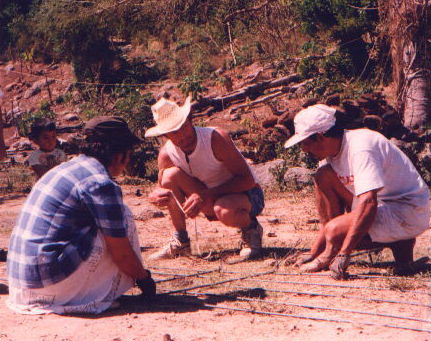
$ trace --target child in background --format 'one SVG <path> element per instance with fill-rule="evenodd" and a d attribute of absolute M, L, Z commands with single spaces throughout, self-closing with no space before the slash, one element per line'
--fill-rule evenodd
<path fill-rule="evenodd" d="M 57 143 L 56 128 L 55 123 L 48 119 L 43 118 L 37 120 L 33 123 L 29 137 L 35 144 L 39 146 L 39 150 L 34 151 L 29 157 L 27 161 L 29 165 L 33 170 L 35 172 L 38 179 L 50 169 L 62 162 L 66 161 L 66 154 L 61 150 L 56 147 Z"/>

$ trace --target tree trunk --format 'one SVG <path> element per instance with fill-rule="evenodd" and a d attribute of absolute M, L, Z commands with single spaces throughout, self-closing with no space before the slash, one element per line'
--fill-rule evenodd
<path fill-rule="evenodd" d="M 407 128 L 414 129 L 422 128 L 430 121 L 431 101 L 430 71 L 429 40 L 431 30 L 429 26 L 429 0 L 379 0 L 379 8 L 381 17 L 387 28 L 391 46 L 391 54 L 393 69 L 393 79 L 396 85 L 397 93 L 397 101 L 396 105 L 399 112 L 403 114 L 404 124 Z"/>
<path fill-rule="evenodd" d="M 5 145 L 3 131 L 3 113 L 0 106 L 0 161 L 6 157 L 7 156 L 5 148 Z"/>

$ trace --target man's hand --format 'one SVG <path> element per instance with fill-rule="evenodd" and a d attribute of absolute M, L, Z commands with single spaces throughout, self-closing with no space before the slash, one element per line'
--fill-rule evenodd
<path fill-rule="evenodd" d="M 151 276 L 151 272 L 148 270 L 146 270 L 148 275 L 143 279 L 138 279 L 136 280 L 136 284 L 142 292 L 142 297 L 149 298 L 153 298 L 156 294 L 156 284 L 154 280 L 153 280 Z"/>
<path fill-rule="evenodd" d="M 204 206 L 205 205 L 205 201 L 204 197 L 200 194 L 196 193 L 192 193 L 187 199 L 182 206 L 183 210 L 187 217 L 191 218 L 195 218 L 199 213 Z"/>
<path fill-rule="evenodd" d="M 346 279 L 348 275 L 346 271 L 350 261 L 350 255 L 346 254 L 338 254 L 333 260 L 329 267 L 331 277 L 338 280 L 345 279 Z"/>
<path fill-rule="evenodd" d="M 158 188 L 149 194 L 148 198 L 149 202 L 159 207 L 166 207 L 173 196 L 173 194 L 170 189 Z"/>

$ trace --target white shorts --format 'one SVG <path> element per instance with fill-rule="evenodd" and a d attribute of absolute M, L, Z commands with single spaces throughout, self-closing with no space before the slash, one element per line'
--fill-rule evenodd
<path fill-rule="evenodd" d="M 430 201 L 426 201 L 423 205 L 417 206 L 401 201 L 397 201 L 379 201 L 375 220 L 368 232 L 373 242 L 388 243 L 415 238 L 427 229 L 430 225 L 430 213 L 431 215 Z M 357 205 L 358 201 L 358 197 L 354 197 L 352 205 L 352 211 Z"/>
<path fill-rule="evenodd" d="M 42 314 L 53 313 L 60 314 L 87 313 L 98 314 L 109 308 L 115 299 L 122 295 L 134 285 L 134 280 L 120 271 L 118 267 L 114 264 L 107 250 L 103 236 L 99 230 L 95 238 L 92 251 L 88 259 L 81 263 L 77 270 L 64 280 L 47 287 L 37 289 L 9 287 L 9 296 L 6 302 L 7 306 L 14 311 L 23 314 Z M 141 259 L 141 255 L 137 231 L 130 210 L 126 207 L 128 237 L 135 252 Z"/>

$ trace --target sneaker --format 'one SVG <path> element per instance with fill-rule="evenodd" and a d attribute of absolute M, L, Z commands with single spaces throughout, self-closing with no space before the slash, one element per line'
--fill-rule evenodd
<path fill-rule="evenodd" d="M 158 251 L 149 256 L 150 261 L 151 260 L 166 259 L 172 259 L 182 255 L 191 254 L 191 252 L 190 241 L 185 242 L 181 242 L 177 239 L 176 238 L 172 238 L 165 246 Z"/>
<path fill-rule="evenodd" d="M 257 258 L 261 256 L 262 250 L 262 241 L 263 229 L 259 222 L 255 219 L 251 227 L 245 230 L 241 230 L 241 234 L 242 248 L 240 252 L 240 257 L 244 260 L 248 260 Z"/>

